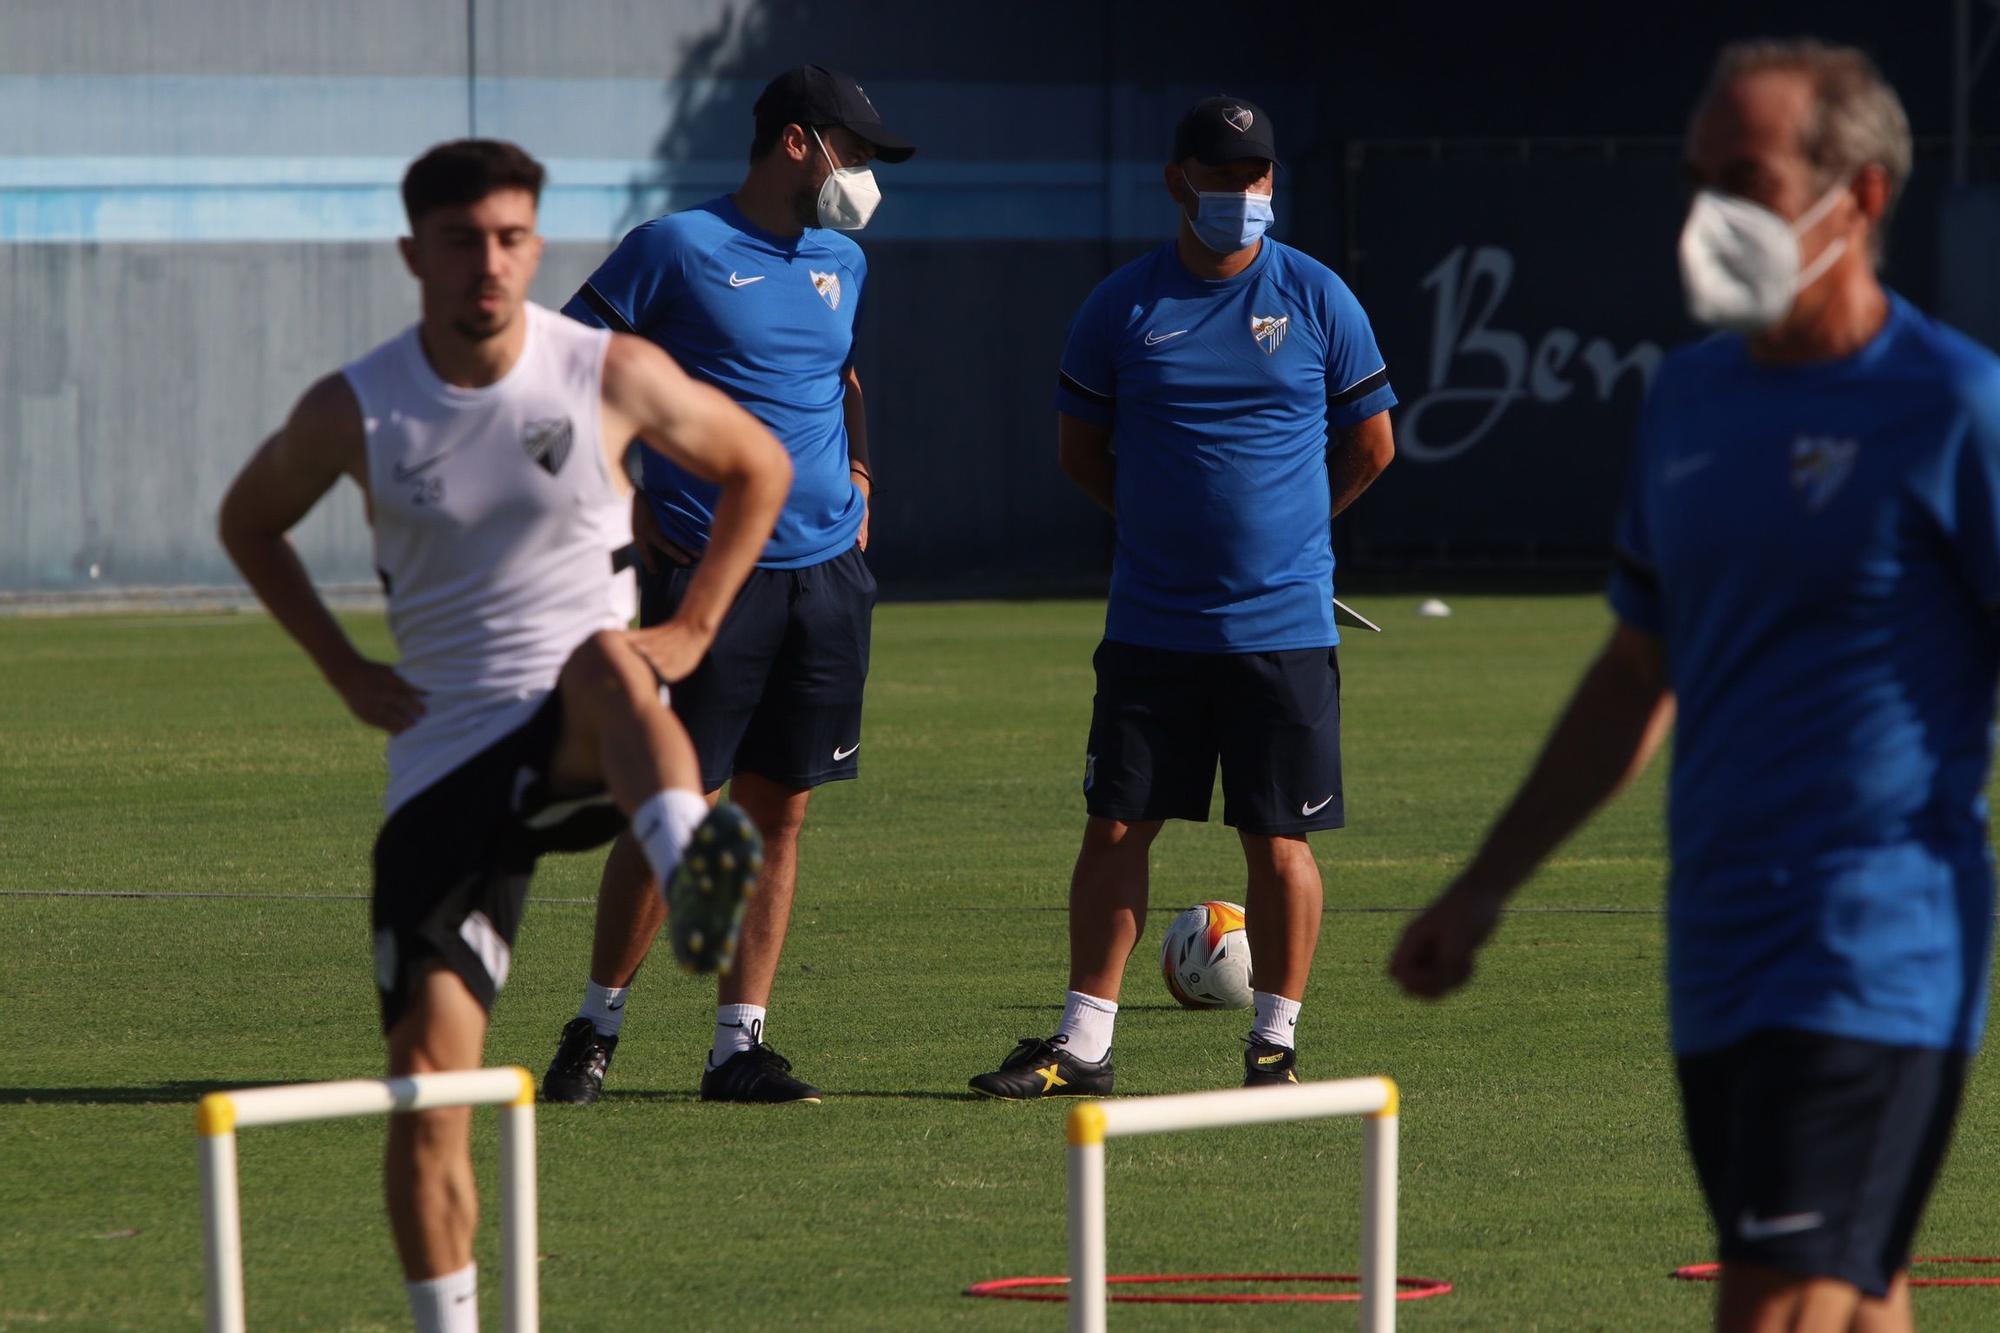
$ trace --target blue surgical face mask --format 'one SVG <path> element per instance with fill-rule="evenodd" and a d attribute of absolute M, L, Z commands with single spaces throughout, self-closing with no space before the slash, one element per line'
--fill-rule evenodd
<path fill-rule="evenodd" d="M 1242 250 L 1257 242 L 1274 220 L 1271 195 L 1246 192 L 1238 193 L 1195 191 L 1198 201 L 1197 212 L 1189 220 L 1195 235 L 1205 247 L 1219 254 L 1231 254 Z"/>

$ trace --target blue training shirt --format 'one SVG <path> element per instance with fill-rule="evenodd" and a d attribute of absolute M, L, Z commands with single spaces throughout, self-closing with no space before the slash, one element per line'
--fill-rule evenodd
<path fill-rule="evenodd" d="M 643 224 L 630 232 L 563 310 L 582 322 L 644 336 L 666 350 L 691 376 L 716 386 L 761 421 L 791 454 L 794 483 L 759 566 L 786 569 L 819 564 L 856 544 L 865 503 L 849 472 L 844 373 L 852 360 L 855 318 L 867 266 L 859 246 L 837 231 L 810 227 L 794 239 L 759 230 L 727 196 Z M 664 537 L 694 551 L 706 548 L 718 490 L 650 450 L 643 450 L 642 484 Z"/>
<path fill-rule="evenodd" d="M 1391 407 L 1396 402 L 1368 320 L 1342 279 L 1315 259 L 1267 237 L 1247 270 L 1216 282 L 1190 274 L 1170 242 L 1115 271 L 1095 288 L 1074 318 L 1062 360 L 1055 405 L 1068 416 L 1113 428 L 1116 545 L 1105 635 L 1110 640 L 1179 651 L 1245 653 L 1325 647 L 1339 642 L 1332 615 L 1333 575 L 1327 459 L 1328 429 L 1350 426 Z"/>
<path fill-rule="evenodd" d="M 1673 1042 L 1682 1054 L 1718 1049 L 1762 1028 L 1790 1027 L 1891 1044 L 1974 1050 L 1983 1031 L 1993 887 L 1983 790 L 1991 756 L 2000 636 L 2000 359 L 1892 296 L 1888 323 L 1862 351 L 1840 362 L 1802 366 L 1757 365 L 1739 335 L 1718 335 L 1672 354 L 1661 367 L 1643 413 L 1609 598 L 1622 621 L 1662 638 L 1678 709 L 1669 816 L 1668 975 Z"/>

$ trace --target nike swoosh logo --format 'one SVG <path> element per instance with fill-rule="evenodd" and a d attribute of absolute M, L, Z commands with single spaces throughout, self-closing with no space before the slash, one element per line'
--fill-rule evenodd
<path fill-rule="evenodd" d="M 420 463 L 407 467 L 399 463 L 391 469 L 395 481 L 402 482 L 415 478 L 432 468 L 450 454 L 452 450 L 446 450 Z"/>
<path fill-rule="evenodd" d="M 859 745 L 857 744 L 845 749 L 837 748 L 834 750 L 833 757 L 836 762 L 842 761 L 851 756 L 858 751 Z"/>
<path fill-rule="evenodd" d="M 621 1000 L 615 1003 L 611 1003 L 607 1002 L 606 1009 L 611 1012 L 616 1012 L 622 1009 L 625 1005 L 625 1001 Z"/>
<path fill-rule="evenodd" d="M 1302 815 L 1309 817 L 1317 813 L 1328 805 L 1334 797 L 1330 796 L 1315 804 L 1302 804 Z"/>
<path fill-rule="evenodd" d="M 1189 331 L 1185 328 L 1160 335 L 1156 335 L 1149 331 L 1145 336 L 1144 342 L 1149 346 L 1155 346 L 1182 335 Z"/>
<path fill-rule="evenodd" d="M 741 277 L 733 270 L 728 279 L 731 287 L 743 287 L 763 280 L 767 275 L 757 275 L 749 277 Z"/>
<path fill-rule="evenodd" d="M 1816 1229 L 1825 1223 L 1824 1214 L 1819 1211 L 1797 1213 L 1764 1218 L 1756 1217 L 1746 1210 L 1739 1219 L 1738 1232 L 1741 1239 L 1752 1242 L 1775 1237 L 1796 1234 Z"/>

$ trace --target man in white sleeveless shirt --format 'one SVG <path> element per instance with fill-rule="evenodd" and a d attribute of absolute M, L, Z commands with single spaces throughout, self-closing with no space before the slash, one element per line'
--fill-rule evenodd
<path fill-rule="evenodd" d="M 222 504 L 221 540 L 252 588 L 360 720 L 389 732 L 386 821 L 374 849 L 374 957 L 392 1075 L 478 1067 L 492 1001 L 505 980 L 530 875 L 539 853 L 599 846 L 629 823 L 668 899 L 670 943 L 683 965 L 706 972 L 728 964 L 762 853 L 754 828 L 734 807 L 707 808 L 693 747 L 662 696 L 700 661 L 773 528 L 791 481 L 788 455 L 754 419 L 645 340 L 587 328 L 525 300 L 543 248 L 535 229 L 542 167 L 512 143 L 467 139 L 434 148 L 410 167 L 402 189 L 413 235 L 399 244 L 423 295 L 420 323 L 307 390 L 288 421 L 247 463 Z M 476 1330 L 475 1198 L 466 1107 L 392 1116 L 385 1169 L 387 1208 L 420 1330 Z M 628 575 L 614 575 L 613 552 L 629 542 L 629 488 L 618 459 L 633 437 L 722 489 L 711 546 L 674 618 L 647 630 L 627 631 L 635 599 Z M 363 658 L 324 605 L 285 534 L 345 475 L 363 490 L 400 659 L 394 667 Z"/>

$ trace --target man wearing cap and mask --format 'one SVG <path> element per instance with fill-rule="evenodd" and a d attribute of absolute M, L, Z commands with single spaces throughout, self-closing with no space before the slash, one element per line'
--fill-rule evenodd
<path fill-rule="evenodd" d="M 1518 793 L 1466 869 L 1404 933 L 1390 971 L 1410 993 L 1435 999 L 1465 983 L 1508 895 L 1676 729 L 1670 785 L 1667 984 L 1686 1136 L 1723 1261 L 1716 1323 L 1727 1330 L 1909 1330 L 1906 1264 L 1983 1028 L 1994 899 L 1984 803 L 2000 654 L 2000 360 L 1883 288 L 1876 273 L 1887 222 L 1912 164 L 1910 128 L 1897 96 L 1862 52 L 1803 40 L 1736 44 L 1723 51 L 1690 125 L 1686 165 L 1696 193 L 1680 241 L 1689 313 L 1721 331 L 1663 362 L 1642 415 L 1608 597 L 1619 622 Z"/>
<path fill-rule="evenodd" d="M 1387 410 L 1395 400 L 1367 318 L 1345 284 L 1321 263 L 1269 237 L 1277 151 L 1268 114 L 1241 97 L 1201 100 L 1181 120 L 1163 180 L 1180 218 L 1175 239 L 1104 279 L 1073 320 L 1056 390 L 1060 462 L 1068 477 L 1115 517 L 1116 551 L 1083 783 L 1088 819 L 1070 890 L 1070 978 L 1062 1017 L 1054 1035 L 1024 1039 L 996 1070 L 971 1079 L 975 1091 L 1009 1100 L 1112 1091 L 1111 1039 L 1123 969 L 1139 938 L 1148 900 L 1148 850 L 1166 819 L 1206 820 L 1219 761 L 1226 822 L 1237 829 L 1247 864 L 1246 927 L 1255 968 L 1255 1014 L 1245 1053 L 1245 1085 L 1296 1083 L 1294 1033 L 1317 940 L 1323 888 L 1307 835 L 1344 825 L 1330 520 L 1362 493 L 1394 455 Z"/>
<path fill-rule="evenodd" d="M 737 192 L 635 228 L 564 309 L 575 319 L 645 336 L 667 350 L 689 374 L 716 386 L 761 420 L 790 452 L 796 480 L 771 540 L 695 674 L 672 686 L 671 705 L 693 738 L 711 801 L 725 784 L 765 837 L 766 862 L 747 912 L 734 971 L 721 976 L 714 1041 L 699 1087 L 704 1101 L 818 1102 L 819 1096 L 765 1040 L 766 1011 L 792 907 L 799 831 L 814 787 L 856 777 L 875 582 L 864 560 L 871 484 L 861 386 L 853 366 L 854 328 L 867 268 L 862 251 L 845 233 L 865 227 L 880 197 L 869 163 L 906 161 L 915 147 L 887 130 L 860 85 L 845 74 L 808 64 L 773 79 L 756 102 L 749 171 Z M 542 1090 L 549 1101 L 595 1101 L 620 1034 L 628 989 L 664 918 L 663 906 L 629 837 L 616 843 L 603 873 L 589 978 L 579 1016 L 565 1027 Z M 664 461 L 645 463 L 634 525 L 641 538 L 643 625 L 672 616 L 716 520 L 717 489 Z"/>

